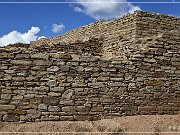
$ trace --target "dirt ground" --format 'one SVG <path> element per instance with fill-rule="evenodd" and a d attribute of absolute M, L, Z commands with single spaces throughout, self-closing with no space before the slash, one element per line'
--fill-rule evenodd
<path fill-rule="evenodd" d="M 29 135 L 31 134 L 42 135 L 46 134 L 51 135 L 57 134 L 68 135 L 97 135 L 95 134 L 104 135 L 157 135 L 180 135 L 180 114 L 178 115 L 154 115 L 132 116 L 122 117 L 111 119 L 105 119 L 97 121 L 80 121 L 76 122 L 70 121 L 46 122 L 22 123 L 0 123 L 0 134 L 10 134 L 15 135 L 19 134 L 23 135 L 27 134 Z"/>

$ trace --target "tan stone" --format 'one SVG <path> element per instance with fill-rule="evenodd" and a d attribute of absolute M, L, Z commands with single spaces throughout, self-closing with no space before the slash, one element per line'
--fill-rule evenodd
<path fill-rule="evenodd" d="M 32 64 L 32 61 L 26 60 L 11 60 L 11 64 L 18 65 L 27 65 L 28 66 Z"/>
<path fill-rule="evenodd" d="M 70 121 L 74 120 L 73 116 L 61 116 L 60 119 L 62 121 Z"/>
<path fill-rule="evenodd" d="M 0 111 L 4 111 L 11 110 L 15 109 L 15 105 L 0 105 Z"/>
<path fill-rule="evenodd" d="M 8 114 L 12 114 L 17 115 L 15 114 L 19 115 L 23 115 L 27 114 L 27 111 L 25 110 L 15 109 L 17 110 L 10 110 L 9 109 Z"/>
<path fill-rule="evenodd" d="M 105 109 L 101 106 L 94 106 L 96 107 L 92 107 L 91 111 L 94 112 L 103 112 L 104 110 Z"/>
<path fill-rule="evenodd" d="M 33 65 L 42 66 L 50 66 L 52 63 L 50 61 L 40 60 L 33 60 Z"/>
<path fill-rule="evenodd" d="M 147 86 L 163 86 L 165 84 L 163 80 L 147 80 L 143 82 L 145 83 L 144 84 Z"/>

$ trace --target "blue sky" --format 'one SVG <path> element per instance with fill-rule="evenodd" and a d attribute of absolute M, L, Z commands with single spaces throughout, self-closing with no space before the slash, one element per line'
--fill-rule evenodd
<path fill-rule="evenodd" d="M 91 2 L 96 0 L 65 0 L 68 2 L 72 1 L 77 3 L 50 4 L 46 4 L 38 3 L 30 4 L 0 3 L 0 46 L 4 46 L 2 44 L 8 41 L 17 42 L 28 42 L 31 40 L 35 40 L 39 37 L 43 36 L 50 37 L 58 35 L 80 26 L 88 24 L 95 21 L 99 19 L 110 19 L 130 13 L 137 9 L 139 9 L 152 12 L 163 13 L 175 16 L 180 16 L 180 3 L 157 4 L 153 3 L 145 3 L 147 4 L 139 3 L 128 4 L 116 3 L 107 3 L 108 1 L 114 2 L 116 1 L 127 2 L 126 0 L 99 0 L 102 4 L 92 3 L 81 3 L 82 1 Z M 52 2 L 49 0 L 18 0 L 18 2 L 48 2 Z M 143 2 L 143 1 L 150 2 L 157 2 L 157 0 L 129 0 L 128 2 Z M 17 2 L 17 0 L 0 0 L 0 2 Z M 175 1 L 173 0 L 158 0 L 161 2 L 170 2 Z M 63 2 L 63 0 L 53 0 L 53 2 Z M 180 0 L 175 0 L 177 2 L 180 2 Z M 104 3 L 101 1 L 105 1 L 106 3 Z"/>

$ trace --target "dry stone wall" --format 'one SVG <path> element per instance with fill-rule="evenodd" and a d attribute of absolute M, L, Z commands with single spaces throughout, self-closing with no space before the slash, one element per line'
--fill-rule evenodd
<path fill-rule="evenodd" d="M 129 40 L 128 53 L 124 51 L 125 58 L 114 57 L 109 59 L 103 57 L 103 42 L 106 41 L 102 38 L 91 38 L 86 41 L 78 41 L 71 43 L 58 42 L 58 44 L 38 45 L 26 45 L 22 44 L 10 45 L 4 48 L 0 48 L 0 122 L 22 122 L 70 120 L 74 121 L 83 120 L 95 120 L 120 116 L 161 114 L 179 114 L 180 108 L 180 33 L 177 28 L 176 30 L 162 32 L 157 35 L 140 38 L 130 43 Z"/>
<path fill-rule="evenodd" d="M 119 18 L 112 20 L 101 20 L 79 28 L 70 31 L 62 35 L 48 39 L 44 39 L 34 42 L 32 42 L 32 46 L 41 45 L 49 45 L 60 44 L 65 43 L 63 44 L 73 43 L 79 40 L 80 41 L 87 41 L 91 38 L 101 38 L 103 41 L 102 47 L 103 57 L 105 58 L 109 58 L 118 57 L 121 59 L 126 59 L 126 55 L 129 55 L 130 51 L 135 48 L 134 44 L 143 38 L 151 37 L 152 38 L 157 36 L 166 32 L 180 29 L 180 18 L 175 17 L 162 14 L 151 13 L 142 11 L 135 11 L 135 13 L 133 14 L 129 14 L 120 18 Z"/>
<path fill-rule="evenodd" d="M 31 43 L 32 46 L 47 45 L 51 45 L 60 44 L 64 43 L 65 44 L 73 43 L 77 41 L 87 41 L 92 38 L 101 38 L 103 41 L 103 46 L 102 50 L 103 54 L 103 57 L 107 58 L 111 58 L 118 55 L 122 56 L 124 53 L 123 49 L 124 50 L 123 46 L 125 46 L 128 44 L 132 43 L 133 39 L 135 38 L 136 32 L 136 16 L 138 12 L 133 14 L 129 14 L 121 18 L 116 19 L 107 21 L 103 20 L 98 21 L 94 23 L 72 30 L 62 35 L 48 39 L 44 39 L 34 42 Z"/>
<path fill-rule="evenodd" d="M 149 37 L 156 36 L 160 34 L 165 33 L 169 31 L 178 30 L 180 29 L 180 18 L 177 18 L 172 16 L 168 16 L 164 14 L 159 14 L 146 12 L 140 12 L 140 13 L 136 15 L 136 37 L 139 38 Z"/>

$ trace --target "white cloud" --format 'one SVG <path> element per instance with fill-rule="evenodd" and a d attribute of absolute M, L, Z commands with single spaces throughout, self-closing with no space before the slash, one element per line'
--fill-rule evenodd
<path fill-rule="evenodd" d="M 132 13 L 136 10 L 140 10 L 141 9 L 137 6 L 132 5 L 134 4 L 128 3 L 116 3 L 119 2 L 127 2 L 127 0 L 72 0 L 79 3 L 77 4 L 80 6 L 76 6 L 74 9 L 75 12 L 80 12 L 85 14 L 95 19 L 110 19 L 119 17 L 124 15 L 128 13 Z"/>
<path fill-rule="evenodd" d="M 20 43 L 30 43 L 30 41 L 34 41 L 36 40 L 38 36 L 35 34 L 38 34 L 40 30 L 40 28 L 38 27 L 31 27 L 30 31 L 29 29 L 28 32 L 24 33 L 21 33 L 17 31 L 13 31 L 8 34 L 1 37 L 0 38 L 0 47 L 1 47 L 5 46 L 9 44 Z"/>
<path fill-rule="evenodd" d="M 53 24 L 52 27 L 52 32 L 57 33 L 62 32 L 65 28 L 65 27 L 62 23 L 60 24 Z"/>
<path fill-rule="evenodd" d="M 48 37 L 43 36 L 40 36 L 39 38 L 38 36 L 38 40 L 43 39 Z"/>
<path fill-rule="evenodd" d="M 74 11 L 77 12 L 83 12 L 83 10 L 82 9 L 78 7 L 74 7 Z"/>

